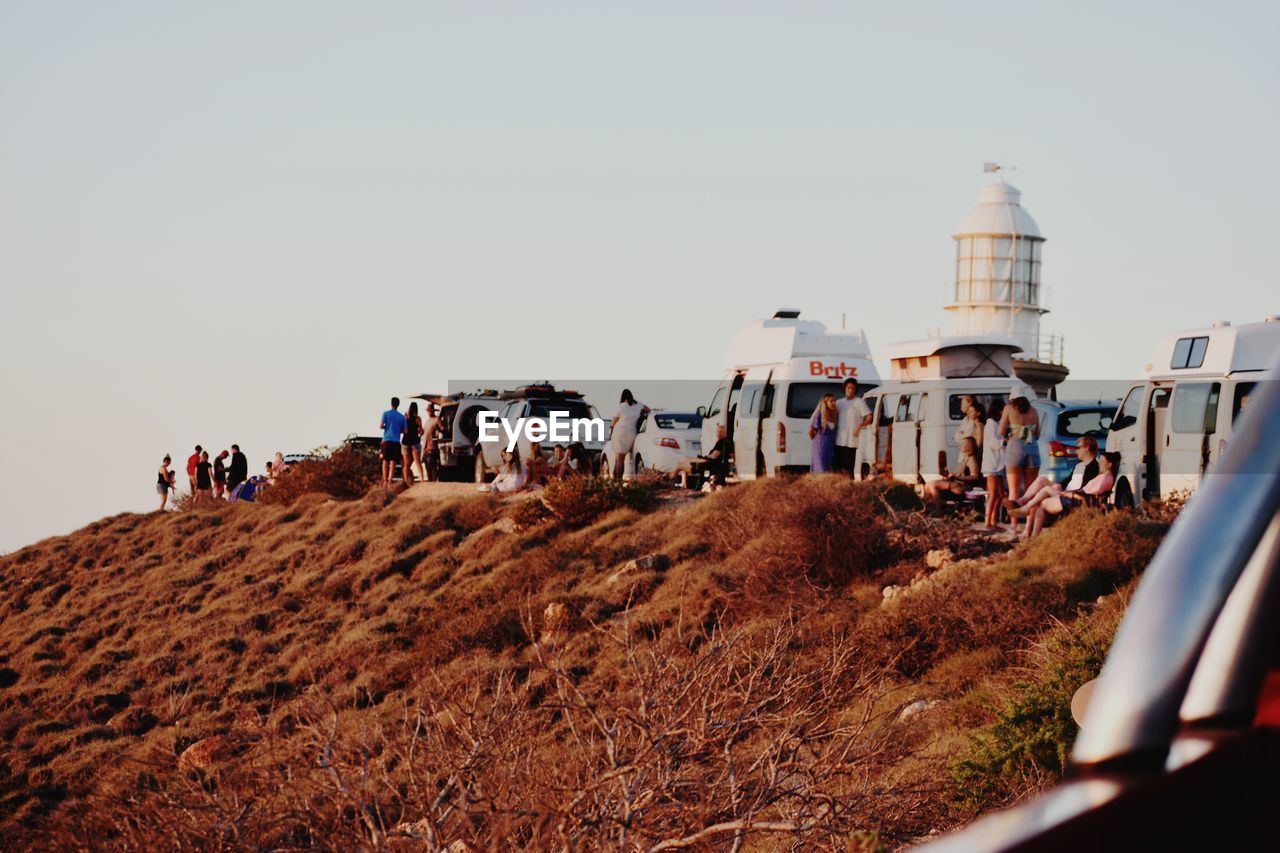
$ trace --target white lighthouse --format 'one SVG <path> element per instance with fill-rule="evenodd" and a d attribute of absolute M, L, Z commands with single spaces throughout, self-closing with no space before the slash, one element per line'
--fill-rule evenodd
<path fill-rule="evenodd" d="M 952 314 L 953 335 L 1008 335 L 1022 346 L 1014 361 L 1015 373 L 1044 396 L 1069 373 L 1062 363 L 1062 338 L 1040 334 L 1040 317 L 1048 311 L 1041 281 L 1041 261 L 1044 239 L 1034 218 L 1020 204 L 1021 192 L 1002 180 L 981 188 L 979 202 L 968 214 L 953 236 L 956 243 L 955 283 L 946 310 Z M 997 171 L 999 167 L 988 163 L 986 171 Z"/>

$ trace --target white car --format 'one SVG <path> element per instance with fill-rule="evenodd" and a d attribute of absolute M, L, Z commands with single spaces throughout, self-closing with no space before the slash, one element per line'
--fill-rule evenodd
<path fill-rule="evenodd" d="M 667 473 L 676 471 L 681 460 L 699 457 L 702 451 L 701 442 L 702 414 L 695 411 L 653 410 L 641 421 L 630 459 L 624 463 L 624 475 L 650 468 Z M 601 470 L 608 476 L 612 474 L 614 462 L 612 445 L 606 442 L 602 456 Z"/>

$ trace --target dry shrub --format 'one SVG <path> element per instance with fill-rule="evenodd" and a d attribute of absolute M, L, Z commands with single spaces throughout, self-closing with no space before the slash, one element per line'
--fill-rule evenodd
<path fill-rule="evenodd" d="M 703 530 L 715 556 L 744 578 L 748 588 L 760 593 L 773 593 L 792 587 L 805 580 L 823 586 L 841 585 L 884 564 L 890 553 L 887 534 L 877 494 L 869 487 L 838 475 L 762 480 L 721 491 L 704 503 Z"/>
<path fill-rule="evenodd" d="M 494 494 L 484 494 L 471 497 L 461 498 L 445 504 L 440 511 L 439 516 L 444 526 L 469 534 L 481 529 L 493 523 L 499 516 L 503 507 L 501 499 Z"/>
<path fill-rule="evenodd" d="M 379 464 L 376 455 L 366 449 L 345 445 L 331 452 L 318 451 L 316 458 L 310 458 L 294 464 L 268 488 L 262 490 L 254 497 L 257 502 L 268 504 L 289 504 L 302 494 L 319 493 L 343 500 L 351 500 L 363 496 L 380 478 Z"/>
<path fill-rule="evenodd" d="M 966 570 L 958 565 L 908 590 L 889 607 L 868 619 L 866 640 L 878 647 L 878 655 L 892 659 L 902 674 L 915 677 L 946 656 L 993 644 L 1007 650 L 1016 648 L 1043 628 L 1045 617 L 1070 618 L 1078 605 L 1109 593 L 1130 580 L 1152 558 L 1164 527 L 1145 523 L 1130 514 L 1080 510 L 1073 513 L 990 568 Z"/>
<path fill-rule="evenodd" d="M 791 653 L 800 638 L 794 624 L 779 623 L 757 633 L 714 632 L 692 653 L 672 643 L 660 649 L 635 646 L 628 630 L 602 637 L 622 661 L 610 689 L 584 684 L 577 668 L 539 644 L 525 666 L 484 670 L 480 661 L 454 689 L 426 682 L 397 710 L 365 721 L 321 694 L 299 701 L 289 714 L 297 721 L 292 738 L 263 732 L 247 753 L 200 776 L 177 773 L 171 756 L 155 757 L 135 781 L 96 794 L 74 816 L 54 829 L 59 846 L 158 849 L 181 839 L 216 839 L 225 847 L 399 849 L 413 839 L 429 850 L 458 843 L 466 849 L 667 849 L 780 845 L 802 849 L 877 849 L 864 823 L 894 783 L 887 769 L 904 757 L 880 711 L 881 684 L 873 672 L 851 678 L 852 650 L 846 639 L 833 642 L 824 655 L 798 665 Z"/>
<path fill-rule="evenodd" d="M 591 477 L 576 476 L 552 481 L 542 490 L 541 499 L 544 504 L 557 519 L 570 526 L 581 526 L 589 523 L 617 508 L 626 507 L 642 511 L 651 508 L 655 501 L 658 487 L 654 482 L 636 480 L 624 481 Z"/>
<path fill-rule="evenodd" d="M 512 511 L 511 516 L 513 524 L 518 531 L 527 531 L 553 518 L 552 512 L 542 500 L 540 496 L 534 496 L 521 501 Z"/>

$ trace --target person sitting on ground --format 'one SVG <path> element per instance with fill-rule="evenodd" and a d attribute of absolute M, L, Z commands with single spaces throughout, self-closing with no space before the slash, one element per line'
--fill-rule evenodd
<path fill-rule="evenodd" d="M 566 450 L 564 446 L 558 444 L 553 446 L 552 451 L 552 457 L 548 462 L 550 476 L 554 477 L 558 476 L 558 472 L 566 457 Z"/>
<path fill-rule="evenodd" d="M 265 477 L 262 478 L 265 484 L 269 485 L 275 481 L 275 475 L 272 461 L 267 461 L 265 469 Z"/>
<path fill-rule="evenodd" d="M 521 461 L 517 452 L 502 450 L 503 463 L 492 483 L 492 491 L 498 493 L 511 493 L 521 490 L 527 483 L 527 470 Z"/>
<path fill-rule="evenodd" d="M 981 485 L 983 481 L 978 460 L 976 442 L 971 436 L 963 438 L 960 444 L 959 472 L 955 474 L 945 472 L 945 478 L 929 482 L 925 488 L 925 500 L 931 503 L 935 511 L 940 513 L 945 502 L 957 500 L 967 491 Z"/>
<path fill-rule="evenodd" d="M 285 461 L 282 453 L 278 451 L 276 452 L 274 459 L 273 471 L 277 479 L 288 472 L 289 466 Z"/>
<path fill-rule="evenodd" d="M 550 474 L 550 470 L 546 459 L 543 455 L 540 442 L 530 442 L 529 454 L 525 461 L 525 465 L 527 472 L 527 486 L 545 486 Z"/>
<path fill-rule="evenodd" d="M 1105 452 L 1098 457 L 1098 474 L 1087 482 L 1077 491 L 1063 491 L 1043 497 L 1036 505 L 1028 504 L 1026 508 L 1033 513 L 1029 518 L 1027 539 L 1036 536 L 1041 532 L 1047 516 L 1062 514 L 1083 501 L 1085 496 L 1101 496 L 1109 493 L 1114 486 L 1115 480 L 1114 475 L 1120 461 L 1120 454 L 1115 452 Z"/>
<path fill-rule="evenodd" d="M 590 473 L 590 467 L 584 445 L 580 442 L 574 442 L 568 447 L 564 457 L 555 471 L 557 478 L 564 478 L 569 476 L 586 475 Z"/>
<path fill-rule="evenodd" d="M 1049 497 L 1067 492 L 1073 493 L 1079 491 L 1099 473 L 1097 440 L 1090 436 L 1082 436 L 1079 441 L 1076 449 L 1078 461 L 1068 482 L 1065 487 L 1046 477 L 1037 477 L 1027 488 L 1019 499 L 1015 500 L 1006 498 L 1003 504 L 1014 518 L 1030 518 L 1030 513 L 1020 511 Z"/>

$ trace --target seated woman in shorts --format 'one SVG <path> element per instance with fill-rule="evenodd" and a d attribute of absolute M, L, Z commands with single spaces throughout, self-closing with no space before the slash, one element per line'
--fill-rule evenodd
<path fill-rule="evenodd" d="M 1026 539 L 1038 535 L 1041 531 L 1047 516 L 1061 514 L 1082 503 L 1085 496 L 1100 496 L 1110 492 L 1115 482 L 1114 475 L 1120 460 L 1119 453 L 1109 452 L 1098 455 L 1099 474 L 1091 479 L 1078 491 L 1062 491 L 1037 497 L 1033 502 L 1026 505 L 1016 514 L 1024 514 L 1030 519 Z"/>

